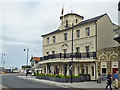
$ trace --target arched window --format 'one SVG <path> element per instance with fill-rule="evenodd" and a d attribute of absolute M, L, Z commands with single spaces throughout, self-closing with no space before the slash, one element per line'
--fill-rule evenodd
<path fill-rule="evenodd" d="M 66 27 L 68 27 L 68 20 L 66 20 Z"/>

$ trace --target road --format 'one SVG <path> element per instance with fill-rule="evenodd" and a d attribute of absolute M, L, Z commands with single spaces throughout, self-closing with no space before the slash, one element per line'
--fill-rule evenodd
<path fill-rule="evenodd" d="M 4 74 L 6 75 L 2 75 L 2 85 L 8 88 L 62 88 L 54 85 L 53 86 L 51 85 L 45 84 L 38 82 L 28 80 L 24 80 L 17 77 L 17 74 Z"/>
<path fill-rule="evenodd" d="M 104 89 L 103 89 L 104 87 L 102 89 L 92 88 L 91 89 L 87 88 L 86 89 L 84 88 L 70 88 L 57 85 L 57 86 L 53 84 L 44 83 L 32 80 L 23 79 L 16 77 L 19 76 L 23 76 L 19 74 L 6 74 L 2 75 L 2 85 L 5 87 L 10 88 L 8 90 L 10 89 L 11 90 L 21 89 L 19 90 L 23 89 L 22 90 L 26 89 L 24 90 L 28 89 L 26 90 L 32 89 L 33 90 L 38 89 L 42 89 L 40 88 L 47 90 L 45 89 L 49 90 L 51 88 L 53 90 L 97 90 L 95 89 L 99 90 L 106 90 Z M 3 88 L 2 90 L 4 90 Z"/>

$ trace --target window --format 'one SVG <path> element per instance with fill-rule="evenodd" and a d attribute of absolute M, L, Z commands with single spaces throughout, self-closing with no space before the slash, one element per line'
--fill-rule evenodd
<path fill-rule="evenodd" d="M 57 42 L 56 41 L 56 36 L 53 36 L 53 43 Z"/>
<path fill-rule="evenodd" d="M 88 26 L 86 29 L 86 36 L 90 36 L 90 28 Z"/>
<path fill-rule="evenodd" d="M 86 52 L 88 53 L 90 51 L 90 47 L 88 46 L 86 46 Z"/>
<path fill-rule="evenodd" d="M 76 23 L 78 23 L 78 19 L 76 19 Z"/>
<path fill-rule="evenodd" d="M 86 47 L 86 54 L 88 59 L 89 57 L 89 53 L 90 49 L 89 48 L 91 47 L 87 46 Z"/>
<path fill-rule="evenodd" d="M 65 33 L 64 36 L 64 40 L 67 40 L 67 33 Z"/>
<path fill-rule="evenodd" d="M 80 30 L 77 30 L 77 38 L 81 37 L 80 36 Z"/>
<path fill-rule="evenodd" d="M 65 55 L 67 53 L 67 49 L 63 49 Z"/>
<path fill-rule="evenodd" d="M 76 47 L 76 52 L 79 53 L 80 49 L 79 47 Z"/>
<path fill-rule="evenodd" d="M 52 51 L 52 54 L 55 54 L 55 51 Z"/>
<path fill-rule="evenodd" d="M 66 20 L 66 27 L 68 27 L 68 20 Z"/>
<path fill-rule="evenodd" d="M 78 76 L 80 73 L 80 67 L 78 65 Z"/>
<path fill-rule="evenodd" d="M 88 66 L 86 66 L 86 74 L 88 74 Z"/>
<path fill-rule="evenodd" d="M 82 74 L 84 74 L 84 65 L 82 65 Z"/>
<path fill-rule="evenodd" d="M 49 44 L 49 38 L 47 38 L 47 44 Z"/>
<path fill-rule="evenodd" d="M 49 55 L 49 52 L 46 52 L 47 55 Z"/>
<path fill-rule="evenodd" d="M 44 66 L 44 73 L 46 73 L 46 66 Z"/>
<path fill-rule="evenodd" d="M 94 67 L 92 65 L 92 76 L 94 76 Z"/>

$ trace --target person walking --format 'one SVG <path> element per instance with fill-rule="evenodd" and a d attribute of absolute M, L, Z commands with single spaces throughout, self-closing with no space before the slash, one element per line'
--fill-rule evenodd
<path fill-rule="evenodd" d="M 110 89 L 111 90 L 112 90 L 111 86 L 112 80 L 111 82 L 112 77 L 111 76 L 111 72 L 109 72 L 107 76 L 107 81 L 106 90 L 109 85 Z"/>
<path fill-rule="evenodd" d="M 115 88 L 118 89 L 118 71 L 116 71 L 115 75 L 114 73 L 115 84 Z"/>

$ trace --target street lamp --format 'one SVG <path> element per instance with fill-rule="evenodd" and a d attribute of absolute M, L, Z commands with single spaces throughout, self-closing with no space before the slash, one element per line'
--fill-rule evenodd
<path fill-rule="evenodd" d="M 73 22 L 72 25 L 72 49 L 71 50 L 72 54 L 71 57 L 72 55 L 71 60 L 71 69 L 70 67 L 71 73 L 71 84 L 73 81 L 73 77 L 72 73 L 73 69 L 73 64 L 72 66 L 73 62 Z"/>
<path fill-rule="evenodd" d="M 28 48 L 23 50 L 26 51 L 27 49 L 27 59 L 26 70 L 26 78 L 27 76 L 27 71 L 28 61 L 28 57 L 29 49 Z"/>
<path fill-rule="evenodd" d="M 3 60 L 3 56 L 5 56 L 5 53 L 2 53 L 1 62 L 1 68 L 2 66 Z"/>

